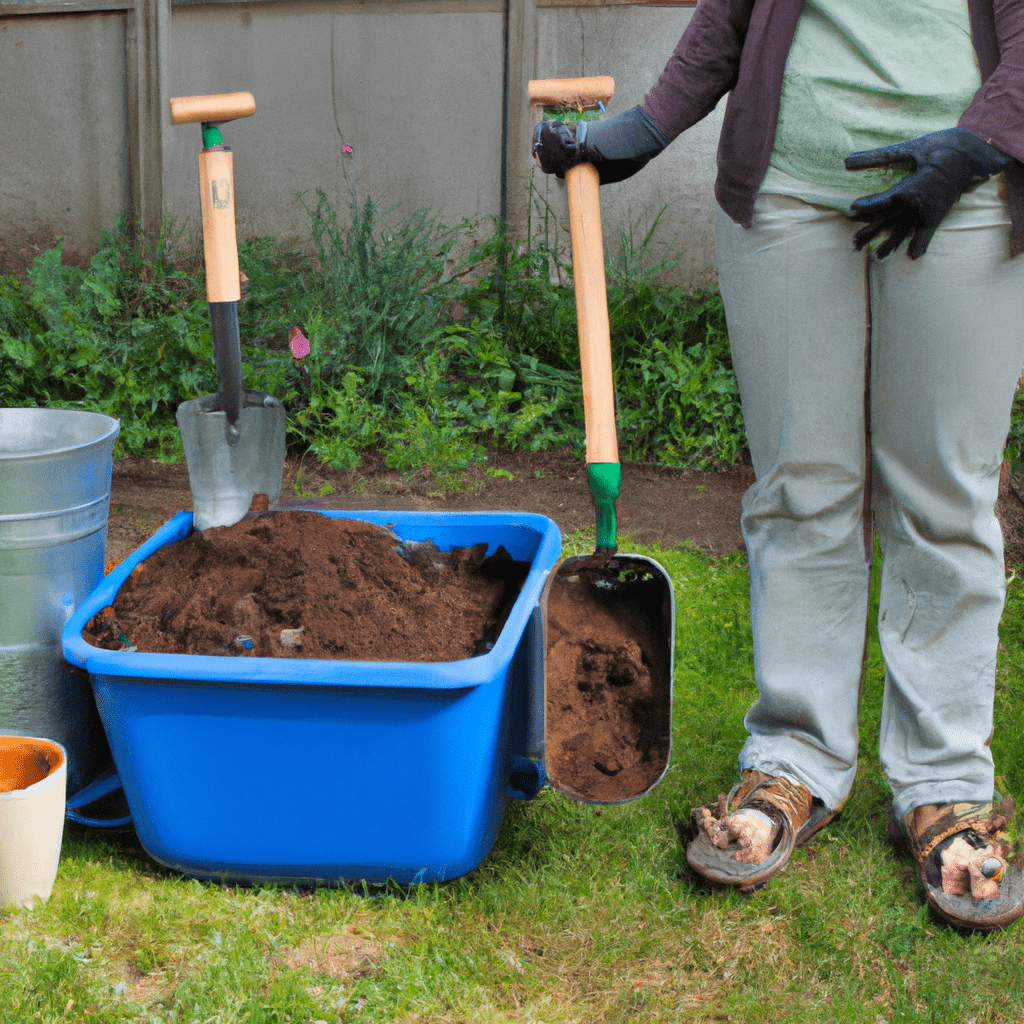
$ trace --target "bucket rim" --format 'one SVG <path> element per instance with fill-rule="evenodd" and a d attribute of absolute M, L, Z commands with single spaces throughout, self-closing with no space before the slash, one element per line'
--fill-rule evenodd
<path fill-rule="evenodd" d="M 25 462 L 34 459 L 71 454 L 113 441 L 119 434 L 120 420 L 91 410 L 71 409 L 56 409 L 45 407 L 0 407 L 0 437 L 5 425 L 4 421 L 9 418 L 42 419 L 46 417 L 57 419 L 75 418 L 83 423 L 91 421 L 98 427 L 105 420 L 105 427 L 93 436 L 81 441 L 53 446 L 11 451 L 0 448 L 0 463 L 7 461 Z"/>
<path fill-rule="evenodd" d="M 13 749 L 28 747 L 43 748 L 47 755 L 48 770 L 45 775 L 32 781 L 28 784 L 0 791 L 0 802 L 22 799 L 57 776 L 66 777 L 68 757 L 65 747 L 57 741 L 50 738 L 12 733 L 2 733 L 0 737 L 0 755 Z"/>
<path fill-rule="evenodd" d="M 413 510 L 345 510 L 291 509 L 280 511 L 312 511 L 331 519 L 357 519 L 391 525 L 410 532 L 405 539 L 423 539 L 414 531 L 429 524 L 446 529 L 497 526 L 530 530 L 537 542 L 532 565 L 494 647 L 489 652 L 455 661 L 437 662 L 330 660 L 325 659 L 235 658 L 222 656 L 113 651 L 91 646 L 82 633 L 91 616 L 113 604 L 120 587 L 135 568 L 160 547 L 186 537 L 192 531 L 193 515 L 190 511 L 179 512 L 104 578 L 84 602 L 78 606 L 63 629 L 61 640 L 66 661 L 89 672 L 95 686 L 97 679 L 130 683 L 156 679 L 167 685 L 193 685 L 198 681 L 224 686 L 280 685 L 301 687 L 406 689 L 439 692 L 471 689 L 494 682 L 510 667 L 527 620 L 540 599 L 546 579 L 561 552 L 561 535 L 555 521 L 537 513 L 477 512 L 431 513 Z M 387 668 L 372 680 L 351 681 L 351 674 Z"/>

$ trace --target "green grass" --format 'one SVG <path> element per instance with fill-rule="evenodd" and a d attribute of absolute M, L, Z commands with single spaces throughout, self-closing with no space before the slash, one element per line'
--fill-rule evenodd
<path fill-rule="evenodd" d="M 815 1022 L 1017 1022 L 1024 1018 L 1024 931 L 1019 927 L 989 937 L 960 935 L 930 918 L 909 862 L 896 855 L 884 838 L 888 797 L 876 754 L 882 671 L 877 641 L 871 642 L 863 706 L 861 762 L 854 793 L 840 821 L 822 832 L 768 888 L 750 897 L 707 890 L 690 878 L 678 835 L 693 805 L 707 801 L 734 781 L 744 711 L 754 697 L 747 571 L 741 556 L 716 559 L 691 550 L 643 547 L 622 540 L 622 548 L 656 558 L 675 581 L 677 608 L 673 759 L 661 784 L 641 800 L 608 808 L 574 803 L 548 789 L 530 803 L 510 803 L 494 848 L 476 871 L 450 883 L 376 892 L 221 887 L 178 876 L 152 863 L 134 840 L 68 827 L 54 894 L 46 906 L 0 916 L 0 1003 L 10 1021 L 155 1022 L 513 1022 Z M 1012 791 L 1023 796 L 1024 582 L 1010 584 L 999 669 L 995 755 Z M 568 554 L 592 550 L 593 537 L 586 533 L 566 539 Z"/>

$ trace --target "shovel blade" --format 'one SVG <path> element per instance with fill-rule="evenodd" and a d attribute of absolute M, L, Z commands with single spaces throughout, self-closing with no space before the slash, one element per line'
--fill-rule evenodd
<path fill-rule="evenodd" d="M 211 395 L 183 402 L 178 408 L 176 416 L 184 447 L 194 505 L 194 528 L 201 531 L 213 527 L 233 525 L 241 520 L 249 510 L 256 495 L 265 494 L 270 506 L 276 505 L 280 497 L 284 470 L 286 425 L 286 413 L 280 400 L 245 388 L 243 405 L 235 426 L 237 433 L 229 432 L 226 412 L 215 408 L 218 396 Z"/>
<path fill-rule="evenodd" d="M 545 640 L 542 758 L 553 789 L 575 800 L 591 803 L 618 803 L 639 798 L 652 790 L 666 773 L 670 760 L 675 621 L 675 597 L 671 578 L 661 565 L 646 556 L 619 553 L 611 557 L 577 556 L 565 559 L 549 577 L 542 598 Z M 641 650 L 641 672 L 632 678 L 622 672 L 622 649 L 617 646 L 623 635 Z"/>

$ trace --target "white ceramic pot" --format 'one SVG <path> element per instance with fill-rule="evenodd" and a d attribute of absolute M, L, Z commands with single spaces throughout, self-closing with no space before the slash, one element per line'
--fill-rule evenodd
<path fill-rule="evenodd" d="M 51 895 L 57 871 L 62 841 L 65 810 L 67 763 L 66 752 L 61 745 L 51 740 L 16 736 L 0 736 L 0 908 L 12 905 L 31 906 L 37 897 L 45 902 Z"/>

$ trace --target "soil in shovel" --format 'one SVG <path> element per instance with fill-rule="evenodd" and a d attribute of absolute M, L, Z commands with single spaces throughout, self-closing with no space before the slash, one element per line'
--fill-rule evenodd
<path fill-rule="evenodd" d="M 554 574 L 547 599 L 546 703 L 546 753 L 548 773 L 560 790 L 583 800 L 612 803 L 641 795 L 657 782 L 668 764 L 670 748 L 670 718 L 671 682 L 650 616 L 640 602 L 624 602 L 620 594 L 599 589 L 583 577 Z"/>
<path fill-rule="evenodd" d="M 486 558 L 486 544 L 441 553 L 430 542 L 402 545 L 388 529 L 364 521 L 327 518 L 313 512 L 297 511 L 251 514 L 235 525 L 196 532 L 174 544 L 164 546 L 139 565 L 121 588 L 113 606 L 92 618 L 83 635 L 94 646 L 150 652 L 224 656 L 432 662 L 454 661 L 484 653 L 493 645 L 530 568 L 501 550 Z"/>

